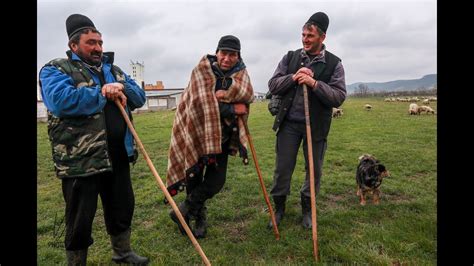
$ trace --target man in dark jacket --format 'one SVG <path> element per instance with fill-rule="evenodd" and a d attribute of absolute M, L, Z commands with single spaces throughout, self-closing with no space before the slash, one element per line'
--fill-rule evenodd
<path fill-rule="evenodd" d="M 302 29 L 302 40 L 303 48 L 295 51 L 290 51 L 283 57 L 269 82 L 269 89 L 271 93 L 282 97 L 281 104 L 275 118 L 273 130 L 277 131 L 276 150 L 276 162 L 273 187 L 271 192 L 275 205 L 276 220 L 277 226 L 284 215 L 286 198 L 290 193 L 291 179 L 295 166 L 300 144 L 303 140 L 306 174 L 305 181 L 300 191 L 303 219 L 302 225 L 306 228 L 311 228 L 310 186 L 306 134 L 303 89 L 301 85 L 306 84 L 308 91 L 309 108 L 313 151 L 313 161 L 315 172 L 315 184 L 316 194 L 319 191 L 323 160 L 327 145 L 327 141 L 332 115 L 332 108 L 340 106 L 345 99 L 346 93 L 344 71 L 341 61 L 338 57 L 328 51 L 323 43 L 325 39 L 329 21 L 328 16 L 322 12 L 317 12 L 311 16 Z M 273 226 L 270 220 L 269 227 Z"/>
<path fill-rule="evenodd" d="M 101 198 L 107 232 L 110 236 L 113 250 L 112 261 L 120 263 L 147 264 L 149 260 L 134 253 L 130 247 L 131 224 L 134 208 L 134 195 L 131 183 L 129 162 L 136 162 L 137 154 L 132 136 L 119 109 L 114 101 L 119 100 L 131 119 L 131 110 L 143 106 L 146 100 L 144 91 L 118 67 L 113 64 L 113 53 L 103 53 L 101 34 L 90 19 L 80 14 L 72 14 L 66 21 L 70 50 L 66 52 L 68 58 L 52 60 L 41 69 L 39 76 L 42 96 L 48 111 L 48 134 L 52 145 L 54 166 L 58 177 L 62 182 L 62 189 L 66 206 L 65 217 L 66 225 L 65 246 L 68 265 L 86 265 L 88 247 L 94 243 L 91 234 L 93 221 L 97 207 L 98 194 Z"/>

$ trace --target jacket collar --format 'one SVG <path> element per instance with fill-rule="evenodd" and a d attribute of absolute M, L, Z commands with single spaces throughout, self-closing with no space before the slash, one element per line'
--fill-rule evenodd
<path fill-rule="evenodd" d="M 322 44 L 321 50 L 320 53 L 311 60 L 307 53 L 303 48 L 301 51 L 301 55 L 303 60 L 310 63 L 311 64 L 320 61 L 326 63 L 325 58 L 326 48 L 325 44 Z"/>

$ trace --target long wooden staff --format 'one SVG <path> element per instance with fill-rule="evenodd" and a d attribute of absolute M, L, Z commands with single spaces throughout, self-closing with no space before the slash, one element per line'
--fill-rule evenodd
<path fill-rule="evenodd" d="M 116 99 L 115 102 L 121 112 L 123 116 L 141 151 L 143 155 L 159 186 L 165 195 L 166 198 L 170 204 L 177 216 L 181 224 L 184 228 L 188 236 L 191 240 L 196 249 L 199 253 L 203 260 L 206 265 L 211 265 L 208 259 L 195 238 L 192 232 L 185 221 L 175 202 L 169 193 L 160 177 L 157 172 L 146 151 L 134 128 L 119 99 Z"/>
<path fill-rule="evenodd" d="M 309 113 L 309 105 L 307 88 L 306 84 L 303 84 L 304 100 L 305 117 L 306 127 L 306 132 L 308 152 L 308 161 L 310 173 L 310 191 L 311 201 L 312 223 L 313 250 L 313 251 L 316 262 L 319 262 L 318 244 L 317 237 L 316 209 L 315 188 L 314 172 L 313 155 L 313 150 L 311 134 L 311 129 Z"/>
<path fill-rule="evenodd" d="M 248 140 L 256 170 L 259 178 L 260 185 L 262 189 L 265 200 L 267 205 L 269 209 L 269 211 L 273 225 L 273 230 L 277 241 L 280 239 L 280 235 L 278 230 L 276 221 L 272 206 L 269 199 L 263 180 L 261 172 L 259 167 L 255 149 L 253 143 L 248 127 L 247 123 L 245 123 L 241 116 L 238 116 L 238 120 L 239 124 L 245 128 L 245 130 Z"/>

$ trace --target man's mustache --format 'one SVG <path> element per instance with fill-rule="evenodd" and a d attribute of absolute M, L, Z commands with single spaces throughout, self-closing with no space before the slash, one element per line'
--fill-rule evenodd
<path fill-rule="evenodd" d="M 94 55 L 101 56 L 102 56 L 102 53 L 100 52 L 91 52 L 91 56 L 96 56 Z"/>

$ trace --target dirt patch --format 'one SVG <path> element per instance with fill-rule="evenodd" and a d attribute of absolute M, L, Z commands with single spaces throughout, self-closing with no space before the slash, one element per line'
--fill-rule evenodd
<path fill-rule="evenodd" d="M 406 262 L 400 262 L 400 261 L 398 258 L 397 260 L 393 260 L 392 262 L 392 266 L 404 266 L 409 264 Z"/>
<path fill-rule="evenodd" d="M 343 209 L 350 205 L 354 203 L 359 204 L 359 196 L 356 195 L 356 189 L 352 190 L 346 190 L 345 192 L 336 194 L 328 194 L 319 202 L 323 207 L 329 209 Z M 391 192 L 389 193 L 384 192 L 382 187 L 380 197 L 381 202 L 401 203 L 405 203 L 413 201 L 413 196 L 404 194 L 396 193 Z M 366 200 L 372 202 L 373 197 L 374 196 L 370 194 L 366 196 Z"/>
<path fill-rule="evenodd" d="M 420 173 L 416 173 L 412 175 L 407 176 L 407 179 L 412 180 L 419 180 L 419 179 L 424 177 L 428 175 L 430 173 L 424 172 L 418 172 Z"/>
<path fill-rule="evenodd" d="M 141 224 L 145 229 L 149 229 L 153 227 L 155 223 L 154 221 L 150 220 L 144 220 Z"/>
<path fill-rule="evenodd" d="M 346 203 L 356 199 L 355 195 L 355 191 L 349 190 L 348 190 L 342 193 L 336 194 L 328 194 L 321 200 L 321 204 L 330 209 L 343 209 L 346 204 Z"/>
<path fill-rule="evenodd" d="M 247 234 L 246 229 L 248 224 L 249 223 L 244 220 L 239 220 L 232 223 L 228 223 L 225 225 L 227 228 L 226 232 L 227 231 L 230 241 L 234 243 L 243 242 L 247 240 Z"/>
<path fill-rule="evenodd" d="M 351 196 L 347 194 L 340 194 L 338 195 L 328 195 L 325 202 L 327 206 L 331 208 L 335 208 L 339 206 L 341 202 L 347 201 L 347 199 Z"/>
<path fill-rule="evenodd" d="M 413 197 L 413 196 L 402 194 L 398 194 L 394 193 L 390 194 L 388 193 L 384 193 L 382 190 L 381 195 L 381 200 L 385 200 L 389 202 L 396 203 L 406 203 L 412 201 Z"/>

